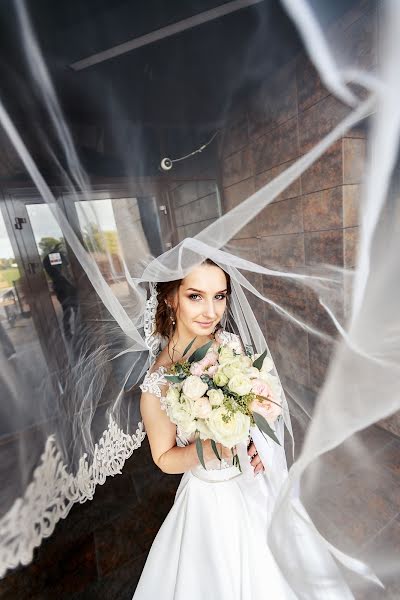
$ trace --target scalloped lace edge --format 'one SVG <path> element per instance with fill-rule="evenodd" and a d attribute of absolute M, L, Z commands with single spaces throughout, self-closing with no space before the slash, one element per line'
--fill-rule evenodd
<path fill-rule="evenodd" d="M 92 463 L 89 465 L 86 452 L 80 459 L 76 475 L 71 474 L 64 463 L 54 435 L 48 437 L 39 464 L 34 471 L 32 480 L 26 489 L 23 497 L 17 498 L 10 509 L 0 520 L 0 579 L 7 571 L 21 564 L 25 566 L 32 562 L 34 549 L 40 545 L 43 539 L 52 535 L 58 520 L 66 518 L 74 503 L 82 503 L 93 499 L 96 486 L 104 484 L 108 476 L 113 476 L 121 473 L 126 460 L 130 457 L 135 449 L 139 448 L 146 435 L 142 420 L 139 424 L 135 434 L 126 434 L 110 416 L 108 426 L 95 446 Z"/>

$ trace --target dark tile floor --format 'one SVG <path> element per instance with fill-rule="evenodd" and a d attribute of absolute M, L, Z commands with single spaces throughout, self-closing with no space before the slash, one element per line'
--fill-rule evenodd
<path fill-rule="evenodd" d="M 29 566 L 12 572 L 0 582 L 0 600 L 131 600 L 134 591 L 153 539 L 172 504 L 181 476 L 168 476 L 159 471 L 152 462 L 147 439 L 127 462 L 122 474 L 108 480 L 103 486 L 99 486 L 92 502 L 74 506 L 68 517 L 58 524 L 53 535 L 36 550 L 34 560 Z M 326 456 L 324 470 L 328 484 L 321 487 L 312 515 L 322 533 L 344 550 L 355 551 L 367 560 L 373 553 L 375 562 L 374 567 L 387 586 L 385 592 L 375 590 L 367 592 L 359 585 L 356 594 L 357 600 L 400 599 L 400 581 L 389 575 L 387 566 L 400 568 L 400 440 L 378 427 L 372 427 L 359 435 L 359 441 L 375 452 L 373 464 L 365 465 L 366 472 L 354 471 L 347 455 L 341 449 Z M 339 511 L 334 498 L 341 498 Z M 381 557 L 377 564 L 375 556 Z"/>

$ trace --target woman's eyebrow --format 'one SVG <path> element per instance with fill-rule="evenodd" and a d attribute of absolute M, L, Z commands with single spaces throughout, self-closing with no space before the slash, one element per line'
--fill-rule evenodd
<path fill-rule="evenodd" d="M 204 291 L 193 288 L 187 288 L 186 291 L 191 291 L 203 294 L 205 294 L 205 292 Z M 222 293 L 227 292 L 227 289 L 222 290 L 215 293 L 218 294 Z"/>

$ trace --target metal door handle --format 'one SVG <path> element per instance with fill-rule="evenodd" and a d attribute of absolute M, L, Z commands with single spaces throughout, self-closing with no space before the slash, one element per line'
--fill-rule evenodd
<path fill-rule="evenodd" d="M 38 263 L 34 262 L 29 262 L 28 265 L 29 270 L 30 274 L 34 275 L 36 274 L 37 266 L 38 268 Z"/>
<path fill-rule="evenodd" d="M 16 230 L 22 230 L 23 228 L 23 224 L 26 223 L 26 218 L 16 217 L 15 216 L 14 222 L 15 220 L 14 226 Z"/>

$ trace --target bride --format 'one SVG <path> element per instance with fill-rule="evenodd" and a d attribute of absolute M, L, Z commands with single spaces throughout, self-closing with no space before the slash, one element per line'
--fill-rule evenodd
<path fill-rule="evenodd" d="M 282 446 L 265 440 L 256 427 L 251 428 L 249 442 L 236 447 L 243 470 L 233 464 L 231 448 L 219 446 L 221 463 L 215 456 L 209 439 L 202 442 L 206 470 L 199 462 L 193 435 L 185 440 L 167 415 L 163 401 L 168 385 L 164 376 L 167 369 L 183 357 L 185 349 L 194 338 L 193 350 L 216 337 L 220 345 L 229 345 L 237 351 L 243 348 L 240 337 L 224 330 L 231 291 L 231 280 L 228 274 L 210 259 L 206 259 L 180 280 L 158 282 L 156 292 L 152 329 L 165 343 L 143 381 L 140 407 L 154 462 L 164 473 L 183 474 L 173 505 L 153 543 L 133 598 L 137 600 L 188 600 L 218 600 L 249 600 L 311 598 L 347 599 L 353 597 L 330 555 L 315 536 L 304 537 L 304 527 L 292 523 L 293 532 L 300 550 L 295 580 L 305 580 L 296 590 L 278 566 L 268 542 L 268 529 L 279 489 L 286 479 L 287 471 L 283 447 L 283 428 L 276 430 Z"/>

